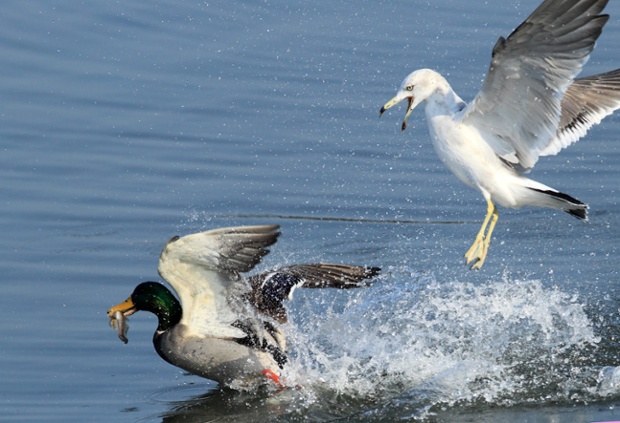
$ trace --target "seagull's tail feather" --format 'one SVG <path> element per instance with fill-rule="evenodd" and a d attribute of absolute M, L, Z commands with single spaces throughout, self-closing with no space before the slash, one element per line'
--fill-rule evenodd
<path fill-rule="evenodd" d="M 587 213 L 588 205 L 569 195 L 552 189 L 547 187 L 543 189 L 528 187 L 531 190 L 539 194 L 537 200 L 538 206 L 547 207 L 562 210 L 571 215 L 581 220 L 587 221 L 588 219 Z"/>

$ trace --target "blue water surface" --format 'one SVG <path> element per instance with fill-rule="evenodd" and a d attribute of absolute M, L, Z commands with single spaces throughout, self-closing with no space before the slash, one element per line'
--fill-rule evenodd
<path fill-rule="evenodd" d="M 428 66 L 441 72 L 465 100 L 473 99 L 488 68 L 491 50 L 499 35 L 507 36 L 538 4 L 538 0 L 498 4 L 480 0 L 315 2 L 265 1 L 23 1 L 5 0 L 0 28 L 0 185 L 2 294 L 0 298 L 0 414 L 8 421 L 277 421 L 584 422 L 620 419 L 619 291 L 620 227 L 620 117 L 609 117 L 580 142 L 555 157 L 543 158 L 530 176 L 590 204 L 590 222 L 585 224 L 562 213 L 542 209 L 502 210 L 487 263 L 480 272 L 469 272 L 462 259 L 486 211 L 482 196 L 459 183 L 441 164 L 432 150 L 422 111 L 416 111 L 405 134 L 399 130 L 405 108 L 397 107 L 379 119 L 378 112 L 410 70 Z M 301 262 L 328 261 L 382 266 L 384 275 L 371 287 L 353 292 L 298 291 L 289 306 L 292 320 L 285 327 L 291 342 L 291 362 L 286 377 L 304 388 L 278 394 L 232 392 L 163 362 L 150 344 L 156 318 L 144 313 L 131 317 L 128 345 L 123 345 L 108 326 L 107 308 L 125 299 L 140 280 L 158 280 L 156 259 L 169 237 L 224 226 L 266 223 L 281 224 L 283 235 L 258 269 Z M 610 2 L 606 10 L 611 17 L 584 73 L 592 74 L 620 67 L 620 3 Z"/>

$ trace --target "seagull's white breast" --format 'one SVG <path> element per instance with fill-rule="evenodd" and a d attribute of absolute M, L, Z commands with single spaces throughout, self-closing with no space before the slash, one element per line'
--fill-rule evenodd
<path fill-rule="evenodd" d="M 457 178 L 470 187 L 480 189 L 479 181 L 486 177 L 485 173 L 491 170 L 483 163 L 499 161 L 492 149 L 484 140 L 476 129 L 460 123 L 454 114 L 427 114 L 428 123 L 430 133 L 434 147 L 438 156 L 444 164 Z"/>

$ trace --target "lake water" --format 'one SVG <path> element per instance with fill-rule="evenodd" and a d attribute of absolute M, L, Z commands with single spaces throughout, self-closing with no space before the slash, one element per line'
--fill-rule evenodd
<path fill-rule="evenodd" d="M 506 5 L 480 0 L 314 2 L 265 1 L 4 1 L 0 29 L 0 170 L 2 295 L 0 301 L 0 414 L 5 421 L 61 421 L 220 422 L 269 421 L 582 422 L 620 420 L 620 144 L 620 116 L 608 118 L 584 139 L 558 156 L 541 160 L 531 176 L 590 204 L 588 225 L 561 213 L 542 209 L 502 210 L 487 262 L 481 272 L 469 271 L 461 258 L 479 228 L 486 207 L 481 195 L 460 184 L 435 158 L 422 113 L 417 110 L 405 135 L 400 130 L 404 107 L 395 108 L 379 119 L 377 110 L 392 96 L 403 77 L 415 68 L 430 67 L 444 73 L 463 99 L 474 97 L 487 70 L 491 49 L 499 35 L 508 35 L 538 4 L 538 0 L 523 0 Z M 138 282 L 157 279 L 157 258 L 169 237 L 223 226 L 280 223 L 284 235 L 258 269 L 299 262 L 331 261 L 382 266 L 384 276 L 369 288 L 352 292 L 298 291 L 289 306 L 291 321 L 285 326 L 292 348 L 286 379 L 304 387 L 275 395 L 231 392 L 167 364 L 156 355 L 150 342 L 157 320 L 144 312 L 131 317 L 128 345 L 123 345 L 108 326 L 107 309 L 127 297 Z M 609 2 L 611 18 L 584 73 L 592 74 L 620 67 L 620 2 Z"/>

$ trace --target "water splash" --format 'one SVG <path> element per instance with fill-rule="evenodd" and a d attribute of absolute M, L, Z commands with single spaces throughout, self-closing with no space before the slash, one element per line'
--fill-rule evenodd
<path fill-rule="evenodd" d="M 414 417 L 424 416 L 436 406 L 471 405 L 482 403 L 506 406 L 590 400 L 619 393 L 617 368 L 597 369 L 595 352 L 600 341 L 579 297 L 554 288 L 547 288 L 539 281 L 501 280 L 479 284 L 437 281 L 432 275 L 417 274 L 406 268 L 392 268 L 385 279 L 369 289 L 353 292 L 342 307 L 331 306 L 324 310 L 319 307 L 304 307 L 302 313 L 295 315 L 287 330 L 293 350 L 286 376 L 289 381 L 305 387 L 309 401 L 325 402 L 327 398 L 348 398 L 359 406 L 363 401 L 366 415 L 377 414 L 383 416 L 397 409 L 400 417 L 405 409 Z"/>

